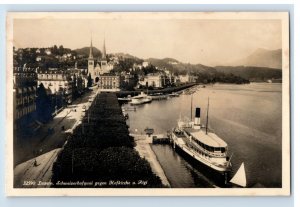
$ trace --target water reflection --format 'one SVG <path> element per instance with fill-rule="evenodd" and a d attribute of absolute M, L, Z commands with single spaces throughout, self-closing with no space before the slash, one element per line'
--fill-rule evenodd
<path fill-rule="evenodd" d="M 197 106 L 201 107 L 201 122 L 206 123 L 206 109 L 208 96 L 210 98 L 209 127 L 229 145 L 230 154 L 235 153 L 232 160 L 233 168 L 233 172 L 237 170 L 241 162 L 245 162 L 246 172 L 248 180 L 249 186 L 260 184 L 266 187 L 281 187 L 282 143 L 281 136 L 282 130 L 281 123 L 282 117 L 281 84 L 260 84 L 238 85 L 221 85 L 221 84 L 199 89 L 193 96 L 193 109 Z M 175 126 L 180 115 L 190 117 L 191 99 L 191 95 L 182 95 L 179 97 L 171 98 L 167 100 L 153 101 L 152 103 L 138 106 L 136 111 L 128 111 L 130 117 L 128 121 L 131 131 L 136 131 L 141 134 L 147 126 L 155 129 L 155 133 L 165 133 L 170 130 Z M 153 146 L 153 148 L 163 166 L 173 166 L 171 172 L 167 174 L 172 186 L 179 187 L 209 187 L 213 184 L 209 180 L 205 181 L 206 177 L 196 170 L 178 155 L 173 153 L 171 147 L 167 146 Z"/>

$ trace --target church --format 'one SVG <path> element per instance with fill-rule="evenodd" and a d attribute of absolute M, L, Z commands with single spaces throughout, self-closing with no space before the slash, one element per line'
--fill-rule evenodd
<path fill-rule="evenodd" d="M 113 69 L 113 65 L 109 64 L 108 63 L 106 55 L 105 39 L 103 45 L 101 56 L 96 59 L 93 54 L 93 50 L 92 41 L 91 42 L 89 55 L 88 60 L 88 74 L 90 74 L 94 84 L 97 84 L 99 88 L 108 91 L 118 91 L 120 88 L 120 76 L 108 73 Z"/>

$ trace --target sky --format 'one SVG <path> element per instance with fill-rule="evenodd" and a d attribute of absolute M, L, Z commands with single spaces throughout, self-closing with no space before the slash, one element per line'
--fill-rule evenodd
<path fill-rule="evenodd" d="M 62 45 L 66 48 L 75 49 L 85 47 L 90 45 L 91 37 L 94 46 L 101 50 L 103 46 L 104 37 L 105 39 L 107 53 L 124 52 L 142 58 L 174 58 L 184 63 L 201 64 L 210 66 L 223 65 L 245 57 L 259 48 L 273 50 L 282 48 L 281 24 L 281 20 L 218 20 L 184 19 L 117 19 L 60 19 L 42 18 L 38 19 L 14 19 L 13 35 L 15 48 L 36 47 L 49 47 L 55 45 Z"/>

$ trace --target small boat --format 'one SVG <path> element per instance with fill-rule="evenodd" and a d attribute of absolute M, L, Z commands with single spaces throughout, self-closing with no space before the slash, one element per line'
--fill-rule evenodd
<path fill-rule="evenodd" d="M 173 93 L 169 94 L 170 97 L 179 97 L 180 94 L 175 92 L 171 92 Z"/>
<path fill-rule="evenodd" d="M 244 163 L 242 163 L 238 170 L 231 180 L 230 179 L 230 183 L 232 183 L 239 186 L 244 187 L 248 186 L 247 185 L 246 173 L 245 170 Z"/>
<path fill-rule="evenodd" d="M 131 95 L 129 95 L 126 97 L 118 98 L 118 101 L 122 101 L 127 102 L 131 101 L 132 98 Z"/>
<path fill-rule="evenodd" d="M 130 104 L 133 105 L 137 105 L 141 104 L 150 103 L 152 100 L 152 98 L 143 92 L 141 92 L 141 94 L 137 96 L 132 97 L 131 100 Z"/>
<path fill-rule="evenodd" d="M 192 88 L 190 88 L 183 91 L 184 96 L 185 95 L 191 95 L 196 92 L 196 89 Z"/>
<path fill-rule="evenodd" d="M 163 100 L 168 98 L 168 95 L 166 95 L 162 93 L 157 93 L 149 95 L 151 96 L 152 100 Z"/>
<path fill-rule="evenodd" d="M 152 128 L 148 128 L 148 127 L 144 130 L 145 132 L 148 136 L 149 136 L 153 134 L 154 133 L 154 129 Z"/>

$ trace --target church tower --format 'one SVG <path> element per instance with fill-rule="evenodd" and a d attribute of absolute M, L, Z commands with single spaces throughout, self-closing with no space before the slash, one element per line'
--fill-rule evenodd
<path fill-rule="evenodd" d="M 103 47 L 102 54 L 100 64 L 102 69 L 103 67 L 103 69 L 106 68 L 107 64 L 106 53 L 105 40 L 104 38 Z"/>
<path fill-rule="evenodd" d="M 92 38 L 91 40 L 90 51 L 88 61 L 88 73 L 90 73 L 93 78 L 95 74 L 94 73 L 94 60 L 93 53 Z"/>

